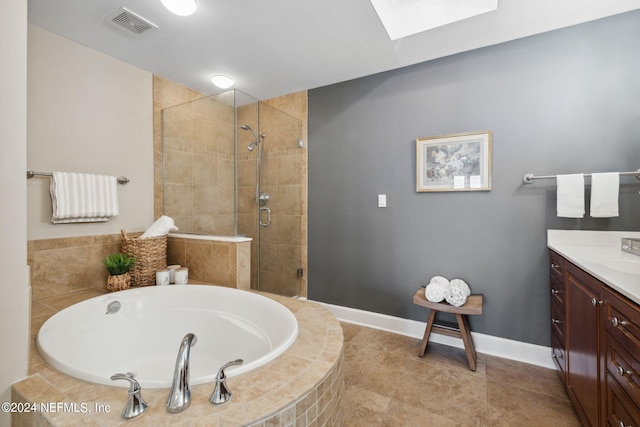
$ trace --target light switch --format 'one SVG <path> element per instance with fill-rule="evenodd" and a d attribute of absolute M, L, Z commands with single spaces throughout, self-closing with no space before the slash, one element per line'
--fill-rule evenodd
<path fill-rule="evenodd" d="M 378 197 L 378 207 L 387 207 L 387 198 L 386 194 L 379 194 Z"/>

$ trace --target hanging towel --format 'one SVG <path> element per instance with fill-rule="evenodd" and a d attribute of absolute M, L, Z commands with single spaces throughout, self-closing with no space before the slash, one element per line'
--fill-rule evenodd
<path fill-rule="evenodd" d="M 157 237 L 164 236 L 168 234 L 172 231 L 178 231 L 178 227 L 175 226 L 173 218 L 163 215 L 157 219 L 140 237 L 141 238 Z"/>
<path fill-rule="evenodd" d="M 426 286 L 425 291 L 425 296 L 428 301 L 435 302 L 442 302 L 445 298 L 445 293 L 449 285 L 449 280 L 441 276 L 434 276 L 430 281 L 430 283 Z"/>
<path fill-rule="evenodd" d="M 584 197 L 584 174 L 572 174 L 570 175 L 557 175 L 557 216 L 571 218 L 583 218 L 585 212 Z"/>
<path fill-rule="evenodd" d="M 468 296 L 471 294 L 470 289 L 466 282 L 461 279 L 452 279 L 445 293 L 445 298 L 448 303 L 457 307 L 459 307 L 465 304 Z"/>
<path fill-rule="evenodd" d="M 52 175 L 50 189 L 52 201 L 52 223 L 104 222 L 119 214 L 117 191 L 117 178 L 112 176 L 59 172 L 53 171 Z"/>
<path fill-rule="evenodd" d="M 591 192 L 590 215 L 597 218 L 610 217 L 619 217 L 618 203 L 619 189 L 619 173 L 614 172 L 612 173 L 596 173 L 592 174 L 591 187 Z"/>

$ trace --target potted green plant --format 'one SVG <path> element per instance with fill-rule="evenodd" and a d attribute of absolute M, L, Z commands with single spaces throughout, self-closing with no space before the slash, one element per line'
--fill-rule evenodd
<path fill-rule="evenodd" d="M 103 264 L 110 274 L 107 281 L 107 290 L 111 292 L 128 289 L 130 286 L 131 278 L 129 270 L 135 262 L 135 259 L 124 253 L 115 253 L 105 257 Z"/>

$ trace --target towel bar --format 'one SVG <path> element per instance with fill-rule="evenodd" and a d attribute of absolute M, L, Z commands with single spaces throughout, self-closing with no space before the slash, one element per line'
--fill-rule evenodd
<path fill-rule="evenodd" d="M 537 176 L 533 176 L 535 175 L 529 173 L 523 176 L 523 183 L 528 184 L 532 183 L 536 179 L 553 179 L 557 178 L 557 175 Z M 619 175 L 624 176 L 630 175 L 634 175 L 638 179 L 640 180 L 640 169 L 635 171 L 625 172 L 619 172 Z M 587 174 L 582 174 L 586 177 L 589 177 L 593 174 L 589 173 Z"/>
<path fill-rule="evenodd" d="M 32 170 L 27 170 L 27 179 L 31 179 L 35 176 L 43 176 L 52 177 L 53 175 L 52 173 L 40 172 L 35 172 Z M 130 179 L 124 176 L 121 176 L 117 178 L 117 182 L 122 185 L 124 185 L 131 181 L 130 180 Z"/>

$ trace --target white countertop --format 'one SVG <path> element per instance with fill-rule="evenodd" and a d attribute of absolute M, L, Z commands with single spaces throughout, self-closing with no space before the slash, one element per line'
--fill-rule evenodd
<path fill-rule="evenodd" d="M 640 274 L 624 270 L 631 270 L 635 267 L 634 263 L 640 263 L 640 256 L 621 251 L 621 238 L 625 237 L 632 238 L 640 238 L 640 232 L 595 231 L 577 230 L 547 230 L 547 246 L 565 258 L 628 298 L 640 304 Z"/>

